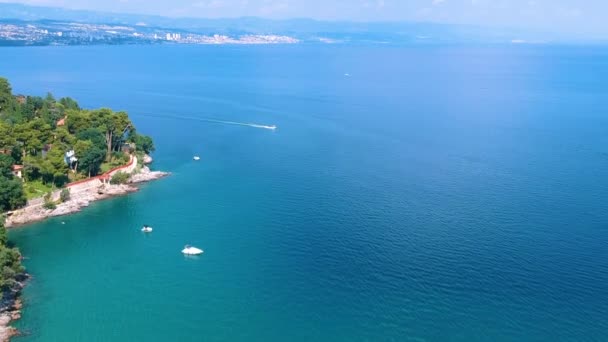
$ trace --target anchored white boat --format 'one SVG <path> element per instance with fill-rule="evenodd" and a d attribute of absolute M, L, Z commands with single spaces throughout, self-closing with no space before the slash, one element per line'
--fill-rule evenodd
<path fill-rule="evenodd" d="M 152 227 L 146 225 L 145 224 L 141 230 L 143 232 L 148 233 L 153 231 Z"/>
<path fill-rule="evenodd" d="M 198 255 L 203 253 L 204 251 L 198 248 L 188 245 L 186 245 L 182 251 L 183 254 L 190 255 Z"/>
<path fill-rule="evenodd" d="M 197 161 L 201 159 L 200 158 L 199 156 L 195 156 L 194 155 L 193 160 Z"/>

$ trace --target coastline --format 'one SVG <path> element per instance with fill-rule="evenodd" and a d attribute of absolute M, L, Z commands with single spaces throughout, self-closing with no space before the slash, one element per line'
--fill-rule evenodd
<path fill-rule="evenodd" d="M 161 171 L 153 171 L 145 164 L 149 164 L 154 160 L 146 154 L 143 159 L 143 167 L 137 169 L 137 157 L 133 157 L 129 164 L 108 173 L 104 176 L 86 180 L 68 187 L 71 193 L 71 197 L 69 201 L 57 204 L 56 208 L 52 210 L 44 208 L 41 201 L 37 200 L 28 202 L 27 206 L 11 212 L 6 218 L 5 223 L 6 228 L 14 228 L 44 220 L 51 217 L 69 215 L 80 211 L 92 202 L 128 194 L 140 190 L 136 185 L 166 177 L 169 173 Z M 3 293 L 0 299 L 0 342 L 9 342 L 12 337 L 19 335 L 19 331 L 11 326 L 12 322 L 21 318 L 21 310 L 23 305 L 21 299 L 21 292 L 30 276 L 26 271 L 21 277 L 20 281 L 10 290 Z M 127 184 L 111 184 L 103 179 L 124 170 L 131 174 Z M 53 197 L 59 196 L 59 189 Z"/>
<path fill-rule="evenodd" d="M 9 342 L 11 338 L 20 334 L 20 332 L 14 327 L 10 325 L 12 322 L 21 318 L 21 310 L 23 305 L 20 297 L 21 291 L 25 286 L 30 275 L 24 274 L 23 279 L 17 284 L 15 288 L 2 294 L 3 296 L 0 302 L 0 342 Z"/>
<path fill-rule="evenodd" d="M 131 175 L 127 184 L 112 184 L 105 182 L 100 178 L 90 179 L 69 187 L 71 193 L 71 197 L 69 201 L 57 204 L 56 208 L 52 210 L 43 208 L 43 202 L 39 200 L 35 201 L 31 201 L 24 207 L 9 213 L 6 218 L 5 225 L 8 228 L 13 228 L 44 220 L 51 217 L 62 216 L 78 212 L 89 205 L 92 202 L 123 195 L 138 191 L 136 184 L 147 182 L 159 179 L 169 175 L 169 173 L 160 171 L 151 171 L 148 166 L 144 166 L 138 170 L 133 169 L 130 173 Z M 133 157 L 134 160 L 127 167 L 132 167 L 137 165 L 137 158 Z M 153 160 L 148 156 L 144 158 L 144 163 L 149 163 Z M 56 192 L 55 197 L 59 197 L 59 191 Z M 123 170 L 118 169 L 112 172 L 118 172 Z"/>

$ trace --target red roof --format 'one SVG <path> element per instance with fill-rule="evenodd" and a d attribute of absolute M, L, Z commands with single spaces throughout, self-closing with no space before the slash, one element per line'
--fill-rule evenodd
<path fill-rule="evenodd" d="M 13 171 L 17 171 L 23 169 L 23 165 L 12 165 L 12 169 Z"/>
<path fill-rule="evenodd" d="M 65 125 L 65 118 L 61 118 L 63 119 L 58 120 L 56 124 L 56 126 L 61 126 Z"/>

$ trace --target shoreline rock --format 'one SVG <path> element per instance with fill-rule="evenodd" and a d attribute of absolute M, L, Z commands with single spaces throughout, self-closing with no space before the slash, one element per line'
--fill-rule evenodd
<path fill-rule="evenodd" d="M 29 277 L 26 273 L 23 276 L 24 279 L 16 284 L 15 288 L 9 291 L 3 293 L 2 299 L 0 302 L 0 342 L 10 342 L 11 337 L 19 335 L 21 333 L 15 328 L 10 325 L 12 322 L 21 318 L 21 310 L 23 306 L 20 297 L 21 291 L 24 287 L 26 282 Z"/>
<path fill-rule="evenodd" d="M 12 317 L 14 311 L 8 311 L 0 313 L 0 342 L 9 342 L 11 337 L 18 335 L 19 331 L 15 328 L 9 325 L 13 320 L 13 315 Z M 19 312 L 21 311 L 16 311 Z"/>
<path fill-rule="evenodd" d="M 152 163 L 153 162 L 153 158 L 149 155 L 148 154 L 144 154 L 143 159 L 142 161 L 144 165 L 147 165 Z"/>
<path fill-rule="evenodd" d="M 161 171 L 151 171 L 148 166 L 144 166 L 139 172 L 132 175 L 129 181 L 130 184 L 134 184 L 152 181 L 165 177 L 169 175 L 169 173 Z"/>

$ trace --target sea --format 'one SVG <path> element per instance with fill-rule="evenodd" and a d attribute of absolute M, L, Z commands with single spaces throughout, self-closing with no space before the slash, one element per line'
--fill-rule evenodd
<path fill-rule="evenodd" d="M 72 96 L 85 108 L 107 107 L 128 112 L 139 131 L 155 138 L 154 169 L 172 172 L 170 177 L 143 185 L 137 193 L 92 204 L 81 212 L 11 230 L 8 237 L 21 251 L 31 279 L 23 294 L 25 307 L 16 327 L 24 333 L 15 342 L 83 341 L 608 341 L 608 47 L 535 45 L 444 45 L 426 46 L 301 44 L 257 46 L 192 46 L 182 45 L 45 47 L 1 48 L 0 75 L 10 79 L 15 94 Z M 186 243 L 205 250 L 201 256 L 184 256 L 181 251 Z M 148 235 L 139 231 L 145 223 L 155 230 Z"/>

